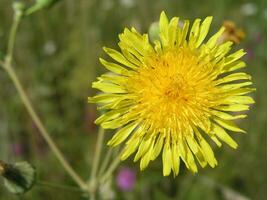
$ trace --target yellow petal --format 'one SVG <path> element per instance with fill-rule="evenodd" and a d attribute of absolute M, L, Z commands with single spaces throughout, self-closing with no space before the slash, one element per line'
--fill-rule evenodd
<path fill-rule="evenodd" d="M 186 44 L 186 39 L 189 28 L 189 26 L 190 22 L 187 20 L 185 20 L 184 23 L 181 33 L 179 36 L 181 37 L 177 39 L 178 43 L 178 46 L 183 45 L 185 42 Z"/>
<path fill-rule="evenodd" d="M 217 85 L 220 84 L 234 81 L 239 80 L 251 80 L 251 76 L 245 73 L 241 72 L 239 73 L 234 73 L 222 78 L 215 81 L 216 86 Z"/>
<path fill-rule="evenodd" d="M 191 49 L 197 48 L 196 47 L 196 43 L 198 39 L 199 35 L 199 30 L 200 30 L 199 28 L 201 19 L 200 21 L 200 19 L 196 19 L 193 24 L 190 32 L 189 39 L 189 45 Z"/>
<path fill-rule="evenodd" d="M 190 170 L 194 173 L 196 173 L 198 171 L 194 158 L 192 153 L 186 144 L 185 145 L 186 159 Z"/>
<path fill-rule="evenodd" d="M 225 61 L 225 65 L 232 63 L 237 60 L 244 56 L 246 54 L 243 49 L 241 49 L 233 53 L 226 57 Z"/>
<path fill-rule="evenodd" d="M 130 99 L 129 99 L 117 98 L 119 99 L 114 99 L 114 101 L 100 106 L 100 104 L 97 109 L 100 110 L 118 109 L 124 108 L 128 107 L 128 108 L 134 104 L 134 101 Z"/>
<path fill-rule="evenodd" d="M 115 84 L 99 81 L 95 82 L 93 82 L 92 87 L 93 88 L 99 89 L 100 91 L 108 93 L 127 93 L 127 91 L 121 86 Z"/>
<path fill-rule="evenodd" d="M 227 91 L 236 89 L 246 86 L 252 85 L 252 82 L 248 81 L 248 82 L 237 83 L 233 84 L 227 84 L 220 86 L 217 87 L 221 89 L 223 90 L 226 90 Z"/>
<path fill-rule="evenodd" d="M 201 148 L 199 147 L 198 146 L 198 150 L 195 154 L 196 157 L 201 167 L 204 168 L 207 164 L 207 162 L 204 156 Z"/>
<path fill-rule="evenodd" d="M 220 147 L 222 146 L 221 142 L 219 141 L 215 135 L 211 134 L 210 137 L 217 146 Z"/>
<path fill-rule="evenodd" d="M 199 36 L 196 44 L 196 48 L 199 47 L 204 40 L 207 35 L 212 21 L 212 17 L 210 16 L 208 17 L 206 17 L 204 21 L 202 23 L 200 27 Z"/>
<path fill-rule="evenodd" d="M 172 150 L 171 148 L 172 154 L 172 167 L 174 175 L 175 176 L 177 176 L 179 173 L 180 164 L 180 160 L 178 152 L 177 144 L 175 143 L 172 144 Z"/>
<path fill-rule="evenodd" d="M 221 27 L 219 31 L 210 38 L 206 44 L 207 47 L 211 49 L 213 49 L 217 43 L 220 36 L 221 36 L 225 29 L 224 27 Z"/>
<path fill-rule="evenodd" d="M 149 139 L 143 139 L 140 144 L 138 150 L 138 151 L 135 156 L 134 161 L 135 162 L 139 160 L 148 150 L 152 142 L 151 138 L 147 138 Z"/>
<path fill-rule="evenodd" d="M 162 149 L 164 138 L 165 137 L 159 136 L 156 142 L 154 147 L 154 151 L 153 151 L 151 156 L 151 160 L 155 160 L 158 156 L 160 153 Z"/>
<path fill-rule="evenodd" d="M 107 129 L 116 129 L 122 126 L 123 126 L 131 121 L 137 120 L 137 117 L 133 117 L 125 118 L 122 116 L 120 117 L 113 119 L 115 120 L 106 121 L 101 124 L 102 128 Z"/>
<path fill-rule="evenodd" d="M 160 41 L 156 40 L 154 41 L 155 47 L 154 46 L 155 50 L 158 54 L 162 54 L 162 47 Z"/>
<path fill-rule="evenodd" d="M 124 54 L 126 49 L 128 53 L 128 54 L 132 54 L 138 61 L 140 63 L 142 63 L 143 59 L 144 61 L 144 56 L 142 55 L 135 49 L 130 46 L 128 46 L 130 45 L 124 42 L 119 42 L 118 45 L 123 52 L 124 50 Z"/>
<path fill-rule="evenodd" d="M 188 169 L 189 167 L 186 157 L 186 154 L 185 145 L 183 141 L 181 140 L 179 140 L 177 145 L 179 154 L 181 158 L 185 164 Z"/>
<path fill-rule="evenodd" d="M 121 50 L 121 51 L 123 54 L 123 55 L 125 58 L 136 66 L 138 66 L 142 65 L 141 61 L 139 59 L 138 60 L 136 56 L 131 54 L 129 50 L 120 46 Z"/>
<path fill-rule="evenodd" d="M 202 151 L 197 142 L 193 137 L 189 136 L 186 137 L 187 143 L 188 145 L 191 150 L 192 150 L 193 154 L 195 154 L 196 157 L 201 166 L 204 167 L 207 163 L 204 157 L 203 158 L 203 154 Z"/>
<path fill-rule="evenodd" d="M 128 142 L 122 153 L 121 158 L 121 160 L 125 160 L 126 159 L 137 150 L 138 146 L 140 143 L 140 139 L 139 137 L 135 137 L 133 136 Z"/>
<path fill-rule="evenodd" d="M 215 109 L 224 111 L 228 111 L 237 112 L 242 111 L 249 110 L 249 106 L 248 105 L 236 104 L 231 104 L 233 105 L 218 106 L 214 107 Z"/>
<path fill-rule="evenodd" d="M 171 173 L 172 163 L 172 154 L 169 144 L 165 144 L 163 150 L 162 156 L 163 168 L 163 176 L 167 176 Z"/>
<path fill-rule="evenodd" d="M 105 66 L 106 68 L 107 69 L 112 72 L 117 73 L 115 74 L 128 75 L 130 72 L 128 70 L 121 66 L 117 64 L 109 62 L 101 58 L 99 59 L 101 63 L 101 64 Z"/>
<path fill-rule="evenodd" d="M 227 113 L 215 110 L 211 110 L 211 113 L 216 116 L 222 119 L 228 120 L 241 119 L 246 117 L 248 115 L 241 115 L 233 116 Z"/>
<path fill-rule="evenodd" d="M 98 80 L 102 81 L 103 82 L 107 82 L 122 86 L 127 84 L 127 79 L 123 76 L 121 76 L 113 74 L 105 74 L 101 75 L 99 78 L 98 76 Z"/>
<path fill-rule="evenodd" d="M 190 149 L 191 149 L 194 154 L 197 153 L 198 149 L 198 146 L 195 140 L 192 136 L 186 136 L 187 143 Z"/>
<path fill-rule="evenodd" d="M 168 44 L 168 30 L 169 22 L 167 17 L 164 11 L 162 11 L 160 16 L 159 25 L 160 33 L 160 37 L 163 47 L 167 46 Z"/>
<path fill-rule="evenodd" d="M 147 56 L 153 52 L 154 52 L 153 48 L 150 44 L 149 42 L 148 35 L 146 34 L 143 35 L 139 34 L 133 27 L 130 32 L 130 30 L 126 28 L 124 31 L 124 33 L 119 36 L 120 39 L 122 43 L 125 43 L 128 47 L 128 48 L 136 50 L 136 52 L 138 52 L 139 55 L 146 56 Z M 138 55 L 134 54 L 134 55 L 138 57 Z"/>
<path fill-rule="evenodd" d="M 215 121 L 220 125 L 225 128 L 232 131 L 237 132 L 245 133 L 245 131 L 239 128 L 235 123 L 231 121 L 225 120 L 218 118 L 214 118 L 214 122 Z"/>
<path fill-rule="evenodd" d="M 153 151 L 154 141 L 153 141 L 148 150 L 142 157 L 140 163 L 140 169 L 143 170 L 147 167 L 151 159 L 151 155 Z"/>
<path fill-rule="evenodd" d="M 218 147 L 221 147 L 222 145 L 220 141 L 219 141 L 214 133 L 211 133 L 210 129 L 208 132 L 205 132 L 213 141 Z M 200 138 L 204 139 L 201 137 L 203 136 L 199 137 Z"/>
<path fill-rule="evenodd" d="M 233 148 L 236 149 L 238 145 L 237 144 L 226 132 L 224 129 L 214 124 L 213 125 L 213 129 L 212 131 L 223 141 Z"/>
<path fill-rule="evenodd" d="M 115 134 L 112 138 L 113 139 L 109 140 L 107 144 L 111 146 L 116 146 L 122 142 L 131 134 L 133 130 L 137 127 L 138 123 L 134 122 L 132 123 L 131 123 L 122 128 L 117 132 Z"/>
<path fill-rule="evenodd" d="M 124 99 L 125 97 L 119 94 L 101 94 L 97 95 L 93 97 L 88 97 L 88 102 L 93 103 L 108 103 L 113 102 L 119 99 Z"/>
<path fill-rule="evenodd" d="M 191 170 L 191 171 L 195 173 L 196 171 L 197 173 L 197 167 L 195 163 L 194 158 L 190 150 L 185 141 L 181 140 L 183 141 L 179 140 L 177 146 L 178 146 L 179 154 L 181 157 L 181 158 L 185 164 L 187 168 Z"/>
<path fill-rule="evenodd" d="M 96 125 L 97 124 L 100 124 L 106 121 L 112 120 L 119 117 L 125 113 L 128 109 L 129 108 L 121 108 L 123 109 L 114 110 L 107 112 L 102 115 L 95 120 Z"/>
<path fill-rule="evenodd" d="M 224 43 L 219 45 L 216 51 L 215 56 L 217 60 L 219 60 L 225 56 L 231 49 L 231 47 L 233 44 L 233 42 L 229 41 L 228 41 Z"/>
<path fill-rule="evenodd" d="M 250 93 L 254 91 L 256 91 L 256 89 L 254 88 L 238 88 L 236 89 L 230 90 L 226 93 L 231 94 L 238 96 L 236 95 L 242 95 Z"/>
<path fill-rule="evenodd" d="M 217 160 L 215 159 L 213 151 L 210 146 L 205 140 L 206 139 L 201 138 L 199 142 L 205 158 L 210 166 L 213 168 L 214 167 L 217 165 Z"/>
<path fill-rule="evenodd" d="M 173 17 L 175 18 L 172 18 L 169 25 L 168 36 L 168 42 L 170 47 L 173 47 L 175 43 L 176 37 L 177 26 L 178 24 L 179 19 L 177 17 Z"/>
<path fill-rule="evenodd" d="M 224 104 L 251 104 L 255 103 L 255 102 L 252 97 L 246 96 L 231 96 L 223 100 Z"/>
<path fill-rule="evenodd" d="M 246 63 L 242 61 L 238 61 L 240 60 L 233 62 L 232 62 L 228 64 L 225 65 L 225 63 L 223 67 L 222 73 L 234 71 L 238 69 L 244 68 L 246 65 Z"/>
<path fill-rule="evenodd" d="M 124 65 L 133 69 L 136 69 L 137 67 L 137 66 L 128 61 L 121 53 L 113 49 L 107 48 L 105 47 L 103 48 L 106 53 L 112 58 L 118 62 Z"/>

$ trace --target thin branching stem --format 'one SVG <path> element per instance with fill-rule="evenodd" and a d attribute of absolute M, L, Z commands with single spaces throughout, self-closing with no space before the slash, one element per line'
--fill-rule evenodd
<path fill-rule="evenodd" d="M 104 129 L 100 128 L 98 134 L 96 146 L 94 156 L 92 168 L 91 173 L 90 183 L 91 189 L 90 193 L 91 197 L 92 200 L 95 199 L 95 194 L 98 182 L 97 177 L 97 170 L 99 166 L 99 163 L 101 155 L 101 151 L 104 139 L 104 133 L 105 133 Z"/>
<path fill-rule="evenodd" d="M 103 183 L 109 179 L 114 171 L 115 171 L 120 163 L 120 159 L 122 151 L 121 151 L 113 161 L 110 165 L 105 174 L 102 174 L 104 175 L 100 177 L 99 183 Z"/>
<path fill-rule="evenodd" d="M 12 22 L 11 30 L 9 36 L 7 50 L 6 62 L 8 65 L 12 65 L 11 64 L 13 57 L 15 42 L 18 29 L 20 22 L 22 18 L 22 13 L 20 12 L 15 12 L 13 19 L 13 24 Z"/>
<path fill-rule="evenodd" d="M 72 178 L 82 189 L 86 189 L 86 184 L 70 165 L 66 160 L 61 152 L 53 140 L 50 136 L 33 107 L 18 78 L 12 66 L 6 66 L 5 64 L 4 68 L 7 72 L 11 79 L 15 87 L 16 88 L 21 99 L 32 119 L 36 125 L 41 134 L 49 146 L 52 151 L 66 171 Z"/>
<path fill-rule="evenodd" d="M 99 171 L 98 176 L 101 176 L 106 169 L 109 163 L 112 156 L 113 148 L 109 148 L 108 152 L 106 154 L 104 159 L 102 163 Z"/>
<path fill-rule="evenodd" d="M 60 189 L 72 192 L 84 193 L 84 192 L 81 188 L 67 185 L 55 183 L 53 183 L 45 181 L 37 181 L 37 185 L 41 186 L 42 187 L 48 187 L 58 189 Z"/>
<path fill-rule="evenodd" d="M 64 157 L 62 153 L 57 146 L 46 129 L 36 112 L 20 81 L 13 67 L 12 68 L 12 63 L 14 48 L 18 27 L 22 17 L 22 13 L 18 12 L 15 12 L 15 14 L 13 22 L 9 36 L 7 52 L 5 62 L 0 62 L 0 63 L 7 73 L 11 79 L 14 85 L 17 90 L 19 95 L 29 114 L 36 125 L 40 133 L 47 143 L 54 154 L 60 162 L 63 167 L 66 171 L 79 186 L 82 190 L 87 188 L 87 184 L 83 180 L 75 171 L 70 165 Z"/>

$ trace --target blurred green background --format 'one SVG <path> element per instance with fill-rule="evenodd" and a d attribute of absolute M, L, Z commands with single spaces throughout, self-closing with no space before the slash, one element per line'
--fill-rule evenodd
<path fill-rule="evenodd" d="M 238 134 L 232 135 L 238 142 L 239 148 L 234 151 L 224 144 L 222 149 L 214 148 L 219 164 L 215 169 L 208 168 L 200 169 L 200 173 L 195 175 L 182 168 L 179 177 L 162 177 L 161 159 L 153 163 L 145 172 L 140 172 L 137 164 L 130 159 L 120 165 L 130 167 L 137 172 L 137 180 L 132 192 L 124 192 L 112 181 L 110 189 L 116 193 L 113 199 L 133 199 L 160 200 L 183 199 L 187 200 L 198 199 L 224 199 L 229 200 L 266 199 L 267 193 L 267 77 L 267 45 L 266 41 L 267 27 L 267 0 L 261 0 L 248 1 L 238 0 L 135 0 L 60 0 L 50 8 L 44 9 L 27 18 L 23 19 L 18 34 L 15 52 L 15 67 L 34 105 L 53 137 L 75 169 L 84 177 L 90 177 L 90 165 L 95 145 L 97 128 L 93 123 L 97 115 L 95 106 L 87 104 L 87 96 L 91 96 L 97 92 L 91 89 L 91 83 L 97 75 L 105 71 L 98 61 L 98 57 L 106 57 L 102 50 L 103 46 L 113 47 L 117 49 L 118 35 L 126 27 L 134 26 L 142 33 L 147 32 L 150 24 L 158 19 L 161 11 L 165 10 L 169 17 L 179 16 L 183 19 L 188 19 L 192 20 L 197 17 L 214 16 L 211 33 L 215 32 L 222 24 L 224 20 L 232 20 L 246 33 L 246 37 L 237 48 L 244 48 L 248 53 L 245 58 L 248 66 L 246 70 L 253 76 L 253 81 L 257 91 L 253 93 L 256 103 L 249 112 L 247 119 L 237 122 L 249 133 L 244 135 Z M 11 162 L 27 160 L 36 166 L 39 180 L 58 184 L 75 185 L 62 168 L 41 137 L 21 102 L 18 95 L 5 71 L 0 70 L 0 159 Z M 37 183 L 35 187 L 24 195 L 18 196 L 8 193 L 5 189 L 1 180 L 0 189 L 0 199 L 7 200 L 41 200 L 45 199 L 54 200 L 70 200 L 83 199 L 80 193 L 69 190 L 48 187 Z M 0 56 L 4 56 L 13 13 L 11 0 L 0 0 Z M 34 0 L 24 0 L 29 6 Z"/>

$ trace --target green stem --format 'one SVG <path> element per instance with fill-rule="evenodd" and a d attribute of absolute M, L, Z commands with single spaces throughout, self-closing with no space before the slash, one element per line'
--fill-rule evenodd
<path fill-rule="evenodd" d="M 41 134 L 48 144 L 52 151 L 60 162 L 63 167 L 66 171 L 72 178 L 81 188 L 82 189 L 86 189 L 87 187 L 86 183 L 83 181 L 81 177 L 77 174 L 66 160 L 61 152 L 50 136 L 33 107 L 32 104 L 29 99 L 18 78 L 16 73 L 13 68 L 11 63 L 12 63 L 14 48 L 16 37 L 17 30 L 22 17 L 23 13 L 19 12 L 15 12 L 14 19 L 11 29 L 8 42 L 7 54 L 5 62 L 0 61 L 0 63 L 6 71 L 10 77 L 14 85 L 17 90 L 20 97 L 26 108 L 32 119 L 36 125 Z"/>
<path fill-rule="evenodd" d="M 44 181 L 37 181 L 37 184 L 44 187 L 49 187 L 57 189 L 68 190 L 74 192 L 76 192 L 83 193 L 84 191 L 77 187 L 76 187 L 65 185 L 52 183 Z"/>
<path fill-rule="evenodd" d="M 101 177 L 99 182 L 102 183 L 103 183 L 107 180 L 109 179 L 112 174 L 116 169 L 120 163 L 120 161 L 121 151 L 113 161 L 110 166 L 107 170 L 105 174 Z"/>
<path fill-rule="evenodd" d="M 72 178 L 82 189 L 86 189 L 86 184 L 74 170 L 66 160 L 61 152 L 50 136 L 33 107 L 21 84 L 12 66 L 4 65 L 4 68 L 7 72 L 13 82 L 14 85 L 17 90 L 20 97 L 31 117 L 43 137 L 46 141 L 50 148 L 66 171 Z"/>
<path fill-rule="evenodd" d="M 100 128 L 98 134 L 96 147 L 94 157 L 93 164 L 91 172 L 90 185 L 91 189 L 90 194 L 91 195 L 90 199 L 95 199 L 95 194 L 98 182 L 97 184 L 97 171 L 99 164 L 101 153 L 102 146 L 104 139 L 104 129 Z"/>
<path fill-rule="evenodd" d="M 104 171 L 107 167 L 111 158 L 113 150 L 114 149 L 110 148 L 109 149 L 104 159 L 103 163 L 102 163 L 98 174 L 99 176 L 103 174 Z"/>
<path fill-rule="evenodd" d="M 14 16 L 14 17 L 11 29 L 9 36 L 7 51 L 6 63 L 7 61 L 8 65 L 11 65 L 11 61 L 12 63 L 14 49 L 16 36 L 18 28 L 19 25 L 22 17 L 22 13 L 21 12 L 17 12 Z"/>
<path fill-rule="evenodd" d="M 100 158 L 102 146 L 104 138 L 104 129 L 100 128 L 98 135 L 96 147 L 95 152 L 93 164 L 91 174 L 91 179 L 96 177 L 97 169 L 99 165 Z"/>

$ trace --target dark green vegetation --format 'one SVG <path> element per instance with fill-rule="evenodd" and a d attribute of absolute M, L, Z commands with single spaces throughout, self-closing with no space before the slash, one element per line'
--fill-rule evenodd
<path fill-rule="evenodd" d="M 224 144 L 222 149 L 214 148 L 219 164 L 215 169 L 206 168 L 200 169 L 200 173 L 195 175 L 189 172 L 182 166 L 180 175 L 174 179 L 170 177 L 166 178 L 162 177 L 160 158 L 143 172 L 139 172 L 138 165 L 129 160 L 120 165 L 135 167 L 137 171 L 137 185 L 132 193 L 122 193 L 114 183 L 112 187 L 118 194 L 115 199 L 151 199 L 155 200 L 184 199 L 188 200 L 199 199 L 222 199 L 233 200 L 238 198 L 243 199 L 265 199 L 267 194 L 267 85 L 266 81 L 267 73 L 266 39 L 267 29 L 267 0 L 257 0 L 249 2 L 244 0 L 233 1 L 229 0 L 182 1 L 160 0 L 61 0 L 52 7 L 43 10 L 23 20 L 18 33 L 15 52 L 15 67 L 33 103 L 48 129 L 57 143 L 76 170 L 84 177 L 90 177 L 90 164 L 93 154 L 97 128 L 93 123 L 97 115 L 94 105 L 87 104 L 87 96 L 91 96 L 96 92 L 90 88 L 92 80 L 105 69 L 98 63 L 98 57 L 105 56 L 102 50 L 102 46 L 117 47 L 118 35 L 125 26 L 129 27 L 134 26 L 141 32 L 147 32 L 150 24 L 158 18 L 161 11 L 165 10 L 169 17 L 179 16 L 183 19 L 188 18 L 192 20 L 198 17 L 202 18 L 208 15 L 214 16 L 211 33 L 215 32 L 221 25 L 224 20 L 232 20 L 246 32 L 246 39 L 237 47 L 247 49 L 248 55 L 244 58 L 249 66 L 245 69 L 253 76 L 253 81 L 257 91 L 253 93 L 256 103 L 248 113 L 248 118 L 239 122 L 240 126 L 249 134 L 232 134 L 240 146 L 237 150 L 233 150 Z M 12 162 L 23 160 L 27 160 L 36 166 L 38 179 L 55 184 L 62 184 L 70 186 L 75 186 L 42 139 L 20 100 L 10 80 L 4 71 L 0 69 L 0 159 Z M 0 199 L 11 200 L 19 199 L 26 200 L 41 200 L 45 199 L 54 200 L 71 200 L 82 199 L 80 192 L 69 188 L 48 187 L 43 184 L 37 184 L 25 196 L 16 196 L 7 192 L 1 181 L 0 194 Z M 0 54 L 1 58 L 7 45 L 7 38 L 12 20 L 12 13 L 11 0 L 0 0 Z"/>

